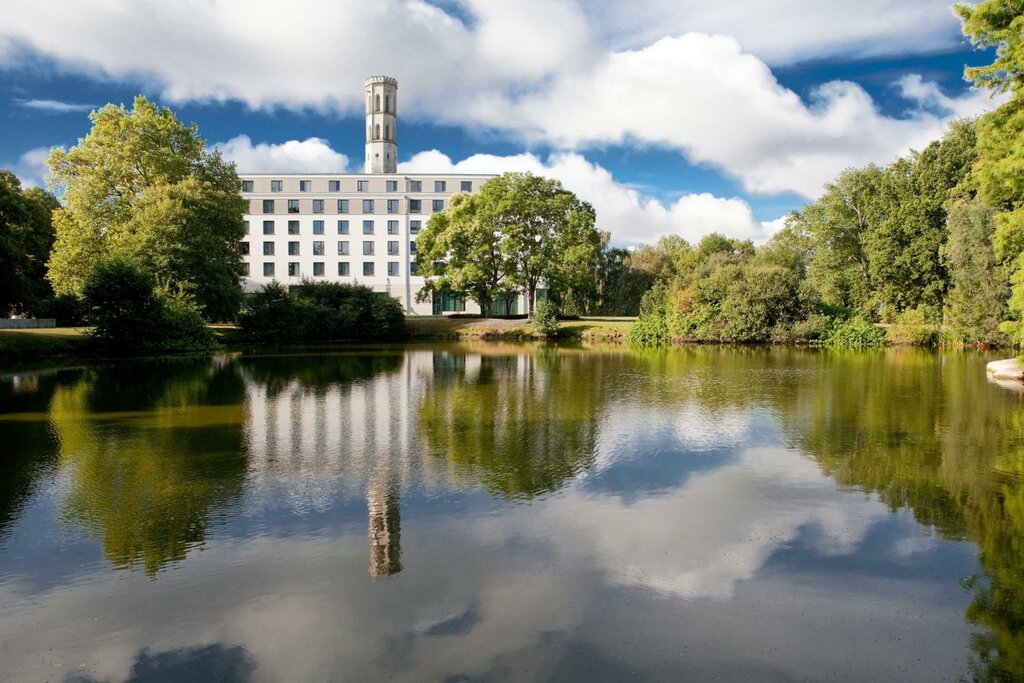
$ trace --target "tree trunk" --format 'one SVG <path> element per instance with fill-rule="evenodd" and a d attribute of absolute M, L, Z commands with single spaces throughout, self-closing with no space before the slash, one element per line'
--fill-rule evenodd
<path fill-rule="evenodd" d="M 535 305 L 536 283 L 529 283 L 527 290 L 527 315 L 529 319 L 533 319 L 533 313 Z"/>

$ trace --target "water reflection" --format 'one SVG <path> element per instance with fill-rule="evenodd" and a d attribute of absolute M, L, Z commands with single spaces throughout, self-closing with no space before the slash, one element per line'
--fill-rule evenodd
<path fill-rule="evenodd" d="M 116 364 L 0 378 L 0 441 L 16 445 L 0 485 L 0 645 L 0 674 L 30 680 L 57 669 L 73 680 L 181 680 L 219 670 L 227 680 L 314 680 L 387 676 L 396 680 L 867 679 L 900 676 L 907 680 L 1015 680 L 1024 677 L 1024 512 L 1021 398 L 986 383 L 981 356 L 898 351 L 845 354 L 784 350 L 699 348 L 666 352 L 590 351 L 509 345 L 442 345 L 306 356 L 237 357 Z"/>

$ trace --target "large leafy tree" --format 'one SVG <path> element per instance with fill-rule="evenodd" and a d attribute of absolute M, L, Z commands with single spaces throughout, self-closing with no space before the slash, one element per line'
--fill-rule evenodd
<path fill-rule="evenodd" d="M 432 291 L 448 290 L 469 296 L 478 302 L 485 315 L 499 296 L 518 291 L 525 292 L 531 313 L 539 284 L 544 280 L 551 286 L 572 289 L 592 289 L 603 240 L 602 234 L 594 227 L 595 215 L 592 207 L 562 187 L 558 181 L 523 173 L 507 173 L 485 183 L 476 195 L 456 195 L 447 210 L 434 216 L 417 241 L 420 274 L 427 277 L 427 283 L 418 296 L 425 298 Z"/>
<path fill-rule="evenodd" d="M 493 224 L 485 219 L 483 208 L 491 199 L 490 183 L 485 183 L 478 195 L 460 194 L 453 196 L 449 208 L 433 216 L 417 241 L 418 274 L 427 278 L 427 283 L 417 296 L 421 301 L 433 293 L 448 291 L 467 296 L 477 302 L 485 315 L 490 312 L 494 301 L 512 291 L 511 264 L 501 248 L 501 235 Z"/>
<path fill-rule="evenodd" d="M 80 293 L 89 275 L 100 261 L 113 256 L 135 262 L 162 283 L 191 291 L 209 319 L 232 318 L 241 300 L 239 242 L 245 231 L 242 217 L 247 206 L 239 193 L 240 184 L 234 166 L 224 161 L 218 152 L 207 151 L 195 125 L 183 125 L 168 108 L 161 108 L 140 95 L 131 110 L 110 104 L 90 114 L 93 126 L 89 134 L 70 150 L 54 149 L 48 159 L 54 188 L 63 191 L 65 206 L 54 212 L 56 240 L 47 275 L 58 293 Z"/>
<path fill-rule="evenodd" d="M 1013 291 L 1009 307 L 1013 321 L 1008 326 L 1019 342 L 1024 341 L 1024 267 L 1024 0 L 988 0 L 974 5 L 957 5 L 955 9 L 963 21 L 963 32 L 979 47 L 996 47 L 996 58 L 991 64 L 967 69 L 965 74 L 977 87 L 986 88 L 996 93 L 1010 93 L 1010 100 L 979 120 L 977 132 L 978 158 L 972 172 L 972 182 L 981 200 L 996 211 L 994 217 L 996 229 L 993 238 L 996 254 L 1008 267 Z"/>
<path fill-rule="evenodd" d="M 51 212 L 60 205 L 54 196 L 38 188 L 23 190 L 17 177 L 8 171 L 0 171 L 0 314 L 31 312 L 38 303 L 53 294 L 45 277 L 47 260 L 54 240 Z"/>

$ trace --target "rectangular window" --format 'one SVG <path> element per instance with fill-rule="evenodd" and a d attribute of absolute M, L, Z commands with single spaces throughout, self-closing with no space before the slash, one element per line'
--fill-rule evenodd
<path fill-rule="evenodd" d="M 263 235 L 273 235 L 275 232 L 275 225 L 274 221 L 270 220 L 264 220 L 263 223 Z"/>
<path fill-rule="evenodd" d="M 315 214 L 320 214 L 324 213 L 324 200 L 320 199 L 314 199 L 312 202 L 312 212 Z"/>
<path fill-rule="evenodd" d="M 244 222 L 245 234 L 249 234 L 250 232 L 250 224 L 248 220 L 247 220 L 245 221 Z"/>
<path fill-rule="evenodd" d="M 241 255 L 250 255 L 250 246 L 249 242 L 245 241 L 241 241 L 239 244 L 239 251 Z"/>
<path fill-rule="evenodd" d="M 387 202 L 387 212 L 393 214 L 399 212 L 399 200 L 395 199 L 388 199 Z"/>
<path fill-rule="evenodd" d="M 363 231 L 362 229 L 363 234 L 374 234 L 374 220 L 364 220 L 363 223 Z"/>
<path fill-rule="evenodd" d="M 399 233 L 399 221 L 395 220 L 389 220 L 387 223 L 387 230 L 388 234 L 394 235 Z"/>
<path fill-rule="evenodd" d="M 338 262 L 338 276 L 350 276 L 349 262 Z"/>
<path fill-rule="evenodd" d="M 472 192 L 472 181 L 460 181 L 460 192 Z"/>
<path fill-rule="evenodd" d="M 416 241 L 412 239 L 409 243 L 409 248 L 410 254 L 416 254 L 417 252 Z"/>
<path fill-rule="evenodd" d="M 398 241 L 388 241 L 387 246 L 387 251 L 388 255 L 398 255 L 399 251 L 399 245 Z"/>
<path fill-rule="evenodd" d="M 387 180 L 386 183 L 386 192 L 397 192 L 398 190 L 397 184 L 398 185 L 397 181 L 393 180 Z"/>
<path fill-rule="evenodd" d="M 370 277 L 374 275 L 374 262 L 363 262 L 363 277 Z"/>
<path fill-rule="evenodd" d="M 410 275 L 416 275 L 418 270 L 418 263 L 415 261 L 411 261 L 409 267 L 409 271 Z"/>
<path fill-rule="evenodd" d="M 422 192 L 422 181 L 416 180 L 409 180 L 409 192 Z"/>
<path fill-rule="evenodd" d="M 275 264 L 271 262 L 263 263 L 263 277 L 275 277 Z"/>
<path fill-rule="evenodd" d="M 362 212 L 366 214 L 370 214 L 374 213 L 374 200 L 370 199 L 362 200 Z"/>
<path fill-rule="evenodd" d="M 250 274 L 250 264 L 246 262 L 241 264 L 241 275 L 248 277 Z"/>
<path fill-rule="evenodd" d="M 299 262 L 288 262 L 288 273 L 289 277 L 299 277 L 300 273 L 299 266 Z"/>
<path fill-rule="evenodd" d="M 299 255 L 300 251 L 299 250 L 299 241 L 289 241 L 288 244 L 288 255 Z"/>
<path fill-rule="evenodd" d="M 287 207 L 288 207 L 288 213 L 299 213 L 300 209 L 299 200 L 297 199 L 289 199 Z"/>
<path fill-rule="evenodd" d="M 338 255 L 349 255 L 349 241 L 338 241 L 337 246 L 337 251 Z"/>
<path fill-rule="evenodd" d="M 363 249 L 362 251 L 363 255 L 374 255 L 374 241 L 363 241 Z"/>
<path fill-rule="evenodd" d="M 343 235 L 349 234 L 349 220 L 339 220 L 337 224 L 337 230 L 338 234 Z"/>
<path fill-rule="evenodd" d="M 275 213 L 275 200 L 269 200 L 265 199 L 262 203 L 262 212 L 265 214 L 271 214 Z"/>
<path fill-rule="evenodd" d="M 409 203 L 409 212 L 415 214 L 421 213 L 421 200 L 417 199 L 410 199 L 408 203 Z"/>
<path fill-rule="evenodd" d="M 421 229 L 422 222 L 419 220 L 410 220 L 410 233 L 414 234 L 418 234 Z"/>
<path fill-rule="evenodd" d="M 432 201 L 432 211 L 435 213 L 440 212 L 444 210 L 444 199 L 436 199 Z"/>
<path fill-rule="evenodd" d="M 300 226 L 298 220 L 288 220 L 288 226 L 287 231 L 289 235 L 296 235 L 300 234 Z"/>
<path fill-rule="evenodd" d="M 439 180 L 434 182 L 434 192 L 446 192 L 446 181 Z"/>
<path fill-rule="evenodd" d="M 337 203 L 337 212 L 341 214 L 345 214 L 349 213 L 349 200 L 345 199 L 340 199 Z"/>
<path fill-rule="evenodd" d="M 300 180 L 300 192 L 311 192 L 311 180 Z"/>
<path fill-rule="evenodd" d="M 242 192 L 247 192 L 245 193 L 253 192 L 254 188 L 254 183 L 250 180 L 242 180 Z"/>
<path fill-rule="evenodd" d="M 281 192 L 283 189 L 283 185 L 281 180 L 271 180 L 271 192 Z"/>
<path fill-rule="evenodd" d="M 395 261 L 392 261 L 387 263 L 388 273 L 388 277 L 394 277 L 398 276 L 399 272 L 399 263 Z"/>
<path fill-rule="evenodd" d="M 367 192 L 369 188 L 368 187 L 368 180 L 358 180 L 357 183 L 357 192 Z"/>
<path fill-rule="evenodd" d="M 340 192 L 340 180 L 329 180 L 328 185 L 329 183 L 329 192 Z"/>
<path fill-rule="evenodd" d="M 313 241 L 313 255 L 317 256 L 321 256 L 325 254 L 324 247 L 324 241 Z"/>
<path fill-rule="evenodd" d="M 313 235 L 324 235 L 324 220 L 313 220 Z"/>
<path fill-rule="evenodd" d="M 271 241 L 264 241 L 263 244 L 263 255 L 270 256 L 274 255 L 274 249 L 275 243 Z"/>
<path fill-rule="evenodd" d="M 320 277 L 324 276 L 324 262 L 313 262 L 313 277 Z"/>

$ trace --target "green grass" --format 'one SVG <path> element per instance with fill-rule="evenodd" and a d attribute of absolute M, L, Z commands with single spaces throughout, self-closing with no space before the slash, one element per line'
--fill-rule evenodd
<path fill-rule="evenodd" d="M 423 316 L 421 317 L 408 317 L 406 322 L 412 337 L 420 339 L 500 338 L 505 339 L 528 339 L 536 337 L 532 323 L 524 319 L 511 320 L 491 318 L 457 318 L 437 316 Z M 585 318 L 580 320 L 562 321 L 560 325 L 561 336 L 592 341 L 623 341 L 632 323 L 633 318 Z"/>
<path fill-rule="evenodd" d="M 6 364 L 55 357 L 77 357 L 90 355 L 90 339 L 84 334 L 89 328 L 74 327 L 72 328 L 61 328 L 0 330 L 0 363 Z"/>

